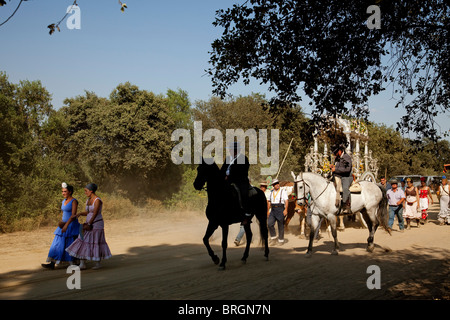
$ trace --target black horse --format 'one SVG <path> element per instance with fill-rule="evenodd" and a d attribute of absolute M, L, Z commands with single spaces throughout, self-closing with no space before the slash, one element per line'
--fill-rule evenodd
<path fill-rule="evenodd" d="M 194 189 L 201 190 L 206 183 L 207 188 L 208 202 L 206 210 L 206 215 L 209 221 L 203 240 L 209 254 L 216 265 L 220 262 L 219 256 L 215 255 L 209 243 L 209 239 L 216 229 L 220 226 L 222 229 L 222 242 L 223 256 L 219 268 L 223 270 L 227 261 L 226 254 L 229 225 L 235 223 L 241 223 L 244 218 L 239 209 L 238 201 L 236 197 L 233 193 L 233 187 L 226 184 L 224 175 L 220 171 L 219 167 L 212 161 L 208 161 L 202 160 L 202 164 L 197 167 L 197 176 L 194 182 Z M 249 198 L 249 206 L 250 214 L 258 219 L 259 223 L 261 239 L 264 243 L 265 248 L 264 255 L 268 260 L 269 249 L 268 244 L 267 211 L 267 201 L 264 192 L 258 188 L 255 188 L 256 194 Z M 248 258 L 250 245 L 252 238 L 252 233 L 249 220 L 244 225 L 247 243 L 245 249 L 244 254 L 241 260 L 244 264 Z"/>

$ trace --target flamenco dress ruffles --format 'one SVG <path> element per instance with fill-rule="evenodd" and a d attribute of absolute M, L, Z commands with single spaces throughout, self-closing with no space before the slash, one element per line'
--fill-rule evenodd
<path fill-rule="evenodd" d="M 83 235 L 80 235 L 66 250 L 70 255 L 79 259 L 94 261 L 98 261 L 110 258 L 112 256 L 108 244 L 106 243 L 103 218 L 101 213 L 102 207 L 102 202 L 99 209 L 99 211 L 93 223 L 92 222 L 93 229 L 89 231 L 84 231 Z M 90 207 L 86 202 L 86 210 L 88 213 L 86 221 L 90 221 L 94 213 L 94 205 L 97 200 L 101 202 L 100 198 L 96 198 Z"/>
<path fill-rule="evenodd" d="M 67 253 L 65 249 L 70 246 L 79 235 L 80 225 L 77 219 L 74 219 L 68 226 L 67 230 L 63 233 L 61 228 L 58 226 L 54 232 L 54 238 L 49 251 L 47 262 L 53 262 L 58 265 L 61 262 L 71 262 L 74 258 Z M 62 220 L 63 222 L 67 222 L 72 215 L 72 207 L 73 201 L 77 201 L 74 197 L 70 202 L 65 205 L 64 202 L 67 200 L 63 199 L 61 209 L 63 213 Z"/>
<path fill-rule="evenodd" d="M 419 201 L 421 213 L 421 217 L 423 220 L 427 219 L 428 215 L 427 211 L 429 207 L 428 190 L 426 189 L 420 189 L 419 192 Z"/>

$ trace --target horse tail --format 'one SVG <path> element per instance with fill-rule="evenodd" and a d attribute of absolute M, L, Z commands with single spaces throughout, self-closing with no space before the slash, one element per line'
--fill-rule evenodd
<path fill-rule="evenodd" d="M 386 193 L 386 189 L 381 186 L 377 186 L 379 187 L 381 192 L 382 192 L 382 198 L 380 202 L 379 203 L 377 213 L 377 218 L 380 225 L 391 235 L 390 228 L 389 230 L 388 223 L 389 215 L 387 207 L 388 203 L 388 199 Z"/>
<path fill-rule="evenodd" d="M 266 217 L 263 219 L 258 219 L 259 223 L 260 233 L 260 245 L 263 246 L 265 245 L 265 242 L 268 238 L 268 232 L 267 219 L 267 215 L 265 212 Z"/>
<path fill-rule="evenodd" d="M 267 200 L 265 195 L 263 191 L 257 188 L 257 193 L 255 207 L 256 208 L 255 213 L 255 215 L 259 223 L 260 239 L 260 246 L 264 246 L 268 238 L 268 232 L 269 234 L 267 223 Z"/>

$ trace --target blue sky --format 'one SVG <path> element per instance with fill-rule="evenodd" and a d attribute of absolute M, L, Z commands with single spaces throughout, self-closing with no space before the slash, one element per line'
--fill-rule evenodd
<path fill-rule="evenodd" d="M 123 14 L 120 10 L 120 4 L 115 0 L 77 0 L 81 13 L 81 29 L 68 30 L 65 20 L 61 24 L 61 32 L 56 32 L 50 36 L 46 25 L 59 21 L 64 15 L 68 6 L 72 4 L 73 0 L 30 0 L 23 3 L 14 17 L 0 28 L 0 70 L 6 72 L 11 82 L 17 83 L 21 80 L 40 80 L 53 97 L 53 105 L 56 110 L 61 107 L 65 98 L 84 94 L 84 90 L 92 91 L 100 96 L 107 97 L 118 84 L 128 81 L 148 91 L 165 94 L 168 89 L 182 89 L 188 92 L 191 102 L 210 99 L 212 92 L 211 79 L 204 73 L 208 66 L 211 43 L 220 36 L 222 30 L 213 26 L 216 10 L 229 8 L 238 1 L 228 0 L 170 0 L 164 1 L 124 0 L 128 7 Z M 396 101 L 391 99 L 391 91 L 387 92 L 371 99 L 369 106 L 371 110 L 370 120 L 390 126 L 395 124 L 403 114 L 401 110 L 393 109 Z M 230 93 L 236 95 L 246 95 L 252 92 L 264 93 L 268 98 L 272 95 L 255 81 L 248 86 L 237 84 L 231 88 Z M 0 22 L 4 21 L 16 7 L 20 0 L 7 0 L 7 5 L 0 8 Z M 450 116 L 443 113 L 438 121 L 443 131 L 450 129 Z M 306 101 L 301 105 L 309 112 Z"/>

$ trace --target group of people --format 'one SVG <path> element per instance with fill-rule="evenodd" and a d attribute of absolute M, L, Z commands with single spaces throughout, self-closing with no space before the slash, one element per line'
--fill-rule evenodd
<path fill-rule="evenodd" d="M 450 185 L 448 181 L 446 176 L 442 176 L 442 181 L 436 193 L 439 199 L 440 205 L 440 211 L 438 215 L 438 220 L 441 226 L 445 224 L 450 225 Z"/>
<path fill-rule="evenodd" d="M 428 216 L 428 209 L 433 203 L 430 187 L 426 185 L 426 177 L 421 177 L 421 187 L 414 186 L 412 178 L 407 178 L 401 181 L 400 187 L 398 180 L 394 179 L 390 182 L 390 186 L 388 186 L 384 177 L 381 177 L 381 184 L 388 189 L 387 193 L 389 209 L 389 221 L 388 225 L 391 230 L 396 216 L 397 217 L 400 231 L 411 229 L 411 221 L 414 221 L 419 228 L 422 223 L 426 223 Z M 442 182 L 437 193 L 440 200 L 440 210 L 438 218 L 441 225 L 450 223 L 449 194 L 449 187 L 446 176 L 442 176 Z"/>
<path fill-rule="evenodd" d="M 97 185 L 93 183 L 88 184 L 84 189 L 85 194 L 87 198 L 85 211 L 78 212 L 78 203 L 77 199 L 73 197 L 74 187 L 63 182 L 62 187 L 62 194 L 63 198 L 61 208 L 62 218 L 54 232 L 54 238 L 50 248 L 46 264 L 42 264 L 43 268 L 53 269 L 62 263 L 67 263 L 70 265 L 79 264 L 80 269 L 86 269 L 86 261 L 92 261 L 96 262 L 92 269 L 97 269 L 101 268 L 100 261 L 111 257 L 111 253 L 108 245 L 105 239 L 104 224 L 102 214 L 103 201 L 96 195 Z M 81 216 L 86 216 L 86 222 L 81 225 L 77 219 Z"/>
<path fill-rule="evenodd" d="M 267 210 L 268 220 L 267 220 L 271 243 L 277 243 L 282 246 L 286 241 L 284 238 L 284 221 L 287 214 L 288 204 L 288 195 L 286 189 L 280 187 L 280 183 L 277 178 L 271 182 L 272 190 L 267 190 L 268 184 L 264 182 L 260 182 L 260 189 L 265 193 L 268 204 Z M 341 208 L 339 212 L 343 214 L 351 213 L 351 194 L 349 188 L 353 181 L 352 173 L 352 161 L 350 156 L 346 153 L 343 145 L 335 145 L 332 151 L 335 156 L 335 164 L 330 166 L 333 176 L 342 186 L 342 198 L 337 206 Z M 232 169 L 237 167 L 237 161 L 232 160 L 233 156 L 239 152 L 239 144 L 235 143 L 230 159 L 227 160 L 229 164 L 225 164 L 222 168 L 227 168 L 226 180 L 233 181 L 237 178 L 228 178 L 229 173 L 239 172 Z M 240 178 L 239 181 L 245 180 L 243 188 L 248 184 L 248 166 L 239 171 Z M 244 229 L 242 224 L 240 230 L 234 242 L 238 246 L 244 234 Z M 278 236 L 276 235 L 275 224 L 277 224 Z"/>
<path fill-rule="evenodd" d="M 78 201 L 73 197 L 74 187 L 63 183 L 62 188 L 62 194 L 64 198 L 61 205 L 62 219 L 54 233 L 55 236 L 50 248 L 46 264 L 42 264 L 43 267 L 53 269 L 62 262 L 73 264 L 79 261 L 80 269 L 86 269 L 86 260 L 97 262 L 92 269 L 101 268 L 100 261 L 111 257 L 111 253 L 105 238 L 103 218 L 101 213 L 103 204 L 102 200 L 96 195 L 97 185 L 90 183 L 85 188 L 85 194 L 87 198 L 85 211 L 78 213 Z M 388 225 L 391 230 L 396 216 L 401 231 L 411 228 L 411 221 L 415 221 L 419 228 L 421 221 L 426 222 L 428 215 L 427 210 L 432 203 L 431 190 L 426 184 L 425 178 L 421 178 L 421 188 L 415 187 L 411 178 L 407 178 L 399 188 L 397 179 L 390 181 L 390 187 L 386 184 L 386 179 L 382 176 L 380 184 L 386 188 L 389 208 L 389 220 Z M 241 229 L 234 243 L 238 246 L 244 234 L 244 224 L 250 223 L 251 215 L 248 206 L 248 194 L 251 186 L 248 178 L 249 162 L 246 156 L 240 153 L 240 144 L 235 142 L 229 148 L 231 153 L 221 169 L 226 181 L 235 191 L 242 215 Z M 268 226 L 271 242 L 277 242 L 281 245 L 285 243 L 284 234 L 284 220 L 287 214 L 288 204 L 288 195 L 285 189 L 281 188 L 279 180 L 275 179 L 271 184 L 273 188 L 271 191 L 267 190 L 268 185 L 264 182 L 260 183 L 261 190 L 265 192 L 267 201 Z M 331 166 L 331 170 L 342 186 L 342 197 L 340 205 L 340 213 L 350 213 L 351 208 L 349 188 L 353 180 L 351 173 L 352 169 L 352 162 L 350 156 L 346 154 L 344 146 L 337 146 L 332 150 L 336 157 L 335 164 Z M 438 217 L 441 224 L 450 224 L 449 189 L 445 175 L 437 193 L 440 200 L 441 209 Z M 79 216 L 86 216 L 86 222 L 81 225 L 78 221 Z M 278 223 L 278 238 L 275 228 Z"/>

